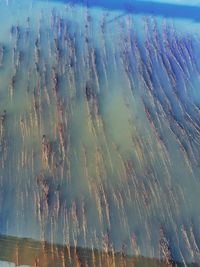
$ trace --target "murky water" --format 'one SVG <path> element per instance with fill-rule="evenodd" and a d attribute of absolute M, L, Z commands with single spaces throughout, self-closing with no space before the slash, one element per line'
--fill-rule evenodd
<path fill-rule="evenodd" d="M 45 241 L 62 246 L 96 249 L 108 254 L 113 251 L 122 255 L 141 256 L 163 260 L 163 264 L 173 265 L 175 261 L 184 263 L 200 263 L 200 210 L 199 206 L 200 148 L 199 138 L 200 134 L 199 46 L 200 38 L 198 33 L 199 23 L 178 18 L 164 18 L 160 16 L 134 13 L 131 8 L 122 10 L 101 4 L 89 6 L 84 2 L 60 1 L 0 0 L 0 99 L 1 120 L 0 127 L 0 233 L 7 236 L 31 238 L 39 242 Z M 65 266 L 60 263 L 52 266 Z M 158 266 L 155 260 L 152 266 Z"/>
<path fill-rule="evenodd" d="M 30 239 L 22 239 L 5 236 L 0 236 L 0 266 L 5 267 L 11 266 L 12 267 L 17 265 L 21 267 L 30 266 L 56 267 L 59 266 L 77 267 L 84 266 L 102 266 L 109 267 L 114 266 L 118 267 L 125 266 L 130 267 L 134 266 L 139 267 L 165 267 L 170 266 L 165 262 L 157 259 L 147 258 L 140 256 L 139 257 L 133 256 L 123 256 L 119 253 L 114 254 L 111 250 L 109 254 L 104 252 L 96 250 L 92 250 L 85 248 L 71 248 L 59 245 L 51 245 L 45 242 L 37 242 Z M 188 264 L 187 267 L 198 267 L 198 264 Z M 179 262 L 177 266 L 183 267 L 185 264 Z"/>

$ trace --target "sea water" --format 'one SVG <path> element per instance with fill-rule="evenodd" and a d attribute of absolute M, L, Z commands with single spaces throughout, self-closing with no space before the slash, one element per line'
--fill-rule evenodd
<path fill-rule="evenodd" d="M 0 54 L 1 58 L 0 75 L 0 110 L 1 114 L 0 143 L 0 233 L 7 236 L 31 238 L 37 241 L 66 246 L 94 249 L 108 253 L 112 251 L 127 255 L 140 255 L 152 258 L 162 259 L 171 265 L 174 261 L 199 263 L 199 252 L 200 240 L 199 225 L 200 221 L 199 196 L 200 155 L 199 151 L 200 117 L 199 43 L 200 39 L 198 32 L 199 22 L 192 19 L 192 14 L 178 17 L 178 12 L 172 10 L 170 15 L 160 8 L 171 4 L 155 0 L 153 4 L 165 4 L 152 14 L 151 6 L 148 2 L 132 5 L 131 1 L 113 1 L 108 3 L 104 1 L 72 1 L 0 0 Z M 174 9 L 179 7 L 180 1 L 174 3 Z M 194 2 L 191 6 L 198 8 L 198 3 Z M 184 8 L 189 5 L 186 0 Z"/>

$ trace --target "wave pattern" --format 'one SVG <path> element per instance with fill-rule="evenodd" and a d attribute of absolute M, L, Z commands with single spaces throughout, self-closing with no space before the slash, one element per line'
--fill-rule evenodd
<path fill-rule="evenodd" d="M 0 233 L 16 236 L 24 236 L 69 246 L 100 249 L 105 253 L 120 252 L 122 256 L 128 254 L 162 259 L 167 266 L 175 266 L 175 261 L 200 263 L 199 209 L 200 145 L 199 141 L 200 129 L 200 83 L 198 53 L 199 37 L 178 32 L 176 25 L 172 21 L 148 16 L 139 18 L 133 14 L 117 18 L 108 12 L 70 5 L 51 5 L 44 13 L 40 5 L 35 3 L 31 9 L 29 18 L 23 12 L 20 22 L 10 25 L 10 31 L 6 33 L 7 39 L 0 44 L 0 107 L 1 111 L 0 132 Z M 16 7 L 11 2 L 4 10 L 9 13 Z"/>

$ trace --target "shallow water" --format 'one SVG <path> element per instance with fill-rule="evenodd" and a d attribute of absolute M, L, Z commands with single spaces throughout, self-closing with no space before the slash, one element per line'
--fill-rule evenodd
<path fill-rule="evenodd" d="M 123 9 L 92 5 L 60 1 L 0 0 L 0 19 L 2 26 L 0 30 L 0 110 L 1 114 L 0 133 L 0 233 L 4 235 L 30 238 L 64 246 L 94 249 L 108 253 L 112 250 L 122 254 L 161 259 L 172 266 L 174 261 L 200 263 L 200 235 L 199 231 L 200 221 L 199 197 L 200 157 L 199 147 L 200 123 L 199 36 L 198 31 L 199 23 L 178 18 L 166 18 L 131 12 Z"/>
<path fill-rule="evenodd" d="M 165 267 L 170 266 L 163 261 L 157 259 L 141 257 L 129 256 L 123 256 L 118 253 L 109 252 L 109 254 L 96 250 L 87 249 L 77 247 L 76 249 L 62 246 L 60 245 L 51 245 L 45 242 L 37 242 L 30 239 L 22 239 L 6 236 L 0 236 L 0 266 L 4 267 L 13 266 L 18 266 L 22 267 L 29 266 L 41 266 L 45 267 L 47 266 L 51 267 L 64 266 L 72 267 L 83 266 L 102 266 L 109 267 L 114 266 L 118 267 L 125 266 L 130 267 L 134 266 L 139 267 Z M 187 267 L 198 267 L 198 264 L 188 264 Z M 177 267 L 178 266 L 183 267 L 184 265 L 182 263 L 178 263 Z"/>

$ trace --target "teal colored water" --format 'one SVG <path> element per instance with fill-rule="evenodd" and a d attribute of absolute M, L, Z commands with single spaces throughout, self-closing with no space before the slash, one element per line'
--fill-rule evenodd
<path fill-rule="evenodd" d="M 142 1 L 130 2 L 106 1 L 62 1 L 0 0 L 0 106 L 0 234 L 16 237 L 24 237 L 66 246 L 98 249 L 107 253 L 112 250 L 122 254 L 161 259 L 171 267 L 176 260 L 184 264 L 200 262 L 200 235 L 199 231 L 200 219 L 199 197 L 200 157 L 200 111 L 199 32 L 198 3 L 174 3 Z M 152 6 L 157 5 L 152 15 Z M 179 4 L 180 12 L 176 11 Z M 184 13 L 187 8 L 190 12 Z"/>

